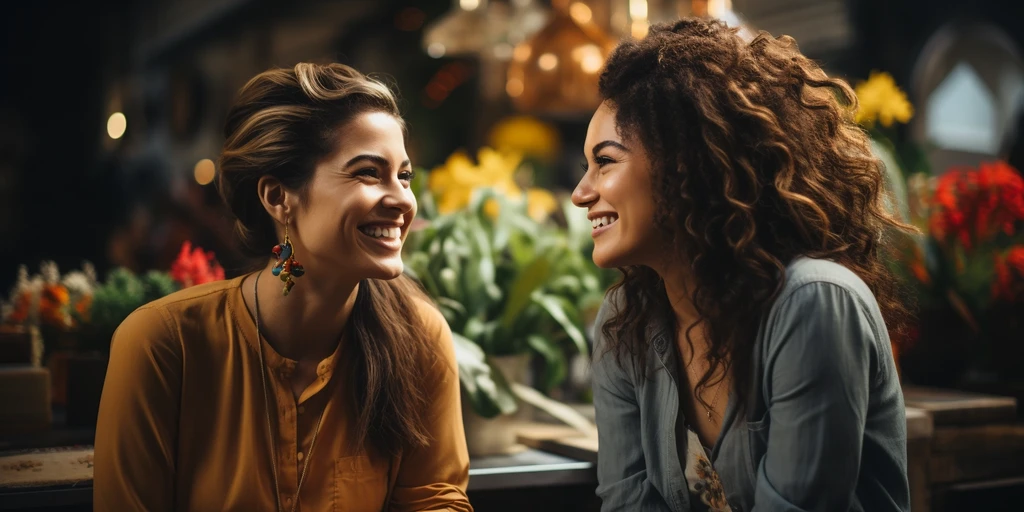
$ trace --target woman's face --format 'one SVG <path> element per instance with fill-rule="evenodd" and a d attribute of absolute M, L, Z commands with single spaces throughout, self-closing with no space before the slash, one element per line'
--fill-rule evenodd
<path fill-rule="evenodd" d="M 331 275 L 338 273 L 354 279 L 392 279 L 401 274 L 404 268 L 401 256 L 401 249 L 417 209 L 416 200 L 410 188 L 413 171 L 406 151 L 403 129 L 396 118 L 387 113 L 371 112 L 356 116 L 337 131 L 337 150 L 317 164 L 313 178 L 304 192 L 303 200 L 295 201 L 291 238 L 296 245 L 296 259 L 305 266 L 310 275 Z"/>
<path fill-rule="evenodd" d="M 614 268 L 637 265 L 651 265 L 656 253 L 662 245 L 660 240 L 662 236 L 656 228 L 650 163 L 644 149 L 637 143 L 623 139 L 616 123 L 614 107 L 606 101 L 596 111 L 589 125 L 584 147 L 587 164 L 586 172 L 571 196 L 574 204 L 588 210 L 588 218 L 592 221 L 594 245 L 593 260 L 601 268 Z"/>

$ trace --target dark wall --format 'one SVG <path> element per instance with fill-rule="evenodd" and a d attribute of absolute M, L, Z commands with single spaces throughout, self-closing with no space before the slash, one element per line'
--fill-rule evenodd
<path fill-rule="evenodd" d="M 4 241 L 0 253 L 4 271 L 0 271 L 0 289 L 5 293 L 14 280 L 17 263 L 28 263 L 34 272 L 42 259 L 54 259 L 64 268 L 77 267 L 83 258 L 100 259 L 103 253 L 104 228 L 118 209 L 108 176 L 110 167 L 97 158 L 99 146 L 106 134 L 103 99 L 103 76 L 122 52 L 114 44 L 121 29 L 127 34 L 125 15 L 127 2 L 63 2 L 42 0 L 31 2 L 9 2 L 0 7 L 0 54 L 3 60 L 0 85 L 0 232 Z"/>
<path fill-rule="evenodd" d="M 856 61 L 854 74 L 866 77 L 872 69 L 888 70 L 901 85 L 909 82 L 912 68 L 923 46 L 934 32 L 948 23 L 955 21 L 985 21 L 1000 27 L 1016 41 L 1018 47 L 1024 49 L 1024 0 L 847 0 L 859 42 L 859 57 Z"/>

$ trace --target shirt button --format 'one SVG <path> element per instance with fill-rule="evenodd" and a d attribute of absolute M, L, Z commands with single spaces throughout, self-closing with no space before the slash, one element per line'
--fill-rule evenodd
<path fill-rule="evenodd" d="M 304 406 L 299 406 L 297 410 L 299 414 L 302 414 L 306 411 L 305 410 Z"/>
<path fill-rule="evenodd" d="M 285 504 L 290 506 L 292 499 L 291 497 L 286 497 L 284 501 Z"/>
<path fill-rule="evenodd" d="M 298 461 L 302 461 L 304 459 L 304 455 L 302 452 L 298 452 L 296 457 Z"/>

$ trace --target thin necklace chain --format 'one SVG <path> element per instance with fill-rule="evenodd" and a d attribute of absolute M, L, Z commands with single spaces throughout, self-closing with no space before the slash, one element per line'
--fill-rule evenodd
<path fill-rule="evenodd" d="M 711 403 L 710 408 L 700 401 L 699 396 L 697 400 L 705 410 L 707 419 L 717 424 L 717 418 L 712 416 L 714 408 L 717 402 L 718 397 L 720 396 L 723 385 L 720 382 L 718 387 Z M 694 386 L 694 393 L 696 398 L 696 381 L 693 381 L 693 376 L 689 369 L 692 366 L 695 359 L 691 356 L 691 360 L 686 366 L 687 375 L 689 375 Z M 707 369 L 710 369 L 710 362 L 707 362 Z"/>
<path fill-rule="evenodd" d="M 254 299 L 255 319 L 261 375 L 266 411 L 268 439 L 272 450 L 272 473 L 274 481 L 275 498 L 277 506 L 275 510 L 282 511 L 277 471 L 276 466 L 277 453 L 271 418 L 271 409 L 266 378 L 266 372 L 263 351 L 263 338 L 261 334 L 261 330 L 259 313 L 258 284 L 262 271 L 260 271 L 255 278 L 254 287 Z M 315 428 L 296 489 L 295 497 L 289 510 L 294 512 L 298 504 L 299 496 L 312 456 L 313 449 L 326 411 L 326 403 L 320 415 Z"/>

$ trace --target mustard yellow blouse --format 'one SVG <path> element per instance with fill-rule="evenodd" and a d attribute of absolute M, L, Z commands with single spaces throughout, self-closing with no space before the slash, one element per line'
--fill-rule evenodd
<path fill-rule="evenodd" d="M 125 320 L 113 337 L 108 370 L 100 406 L 95 445 L 94 509 L 98 511 L 163 510 L 217 511 L 236 510 L 273 510 L 276 502 L 255 325 L 241 295 L 242 278 L 192 287 L 140 308 Z M 451 332 L 440 313 L 425 302 L 420 309 L 435 333 L 423 341 L 435 345 L 430 361 L 423 361 L 424 383 L 431 391 L 428 431 L 433 435 L 429 447 L 405 451 L 400 458 L 390 461 L 367 446 L 352 448 L 349 435 L 355 421 L 355 395 L 344 384 L 353 372 L 341 346 L 318 366 L 319 378 L 295 400 L 288 379 L 297 362 L 282 357 L 264 342 L 263 347 L 272 399 L 281 505 L 287 510 L 298 500 L 297 510 L 394 511 L 431 510 L 472 511 L 465 492 L 469 465 L 460 408 L 460 390 Z M 313 455 L 306 457 L 320 412 L 325 412 Z M 309 466 L 299 497 L 294 494 L 305 463 Z"/>

